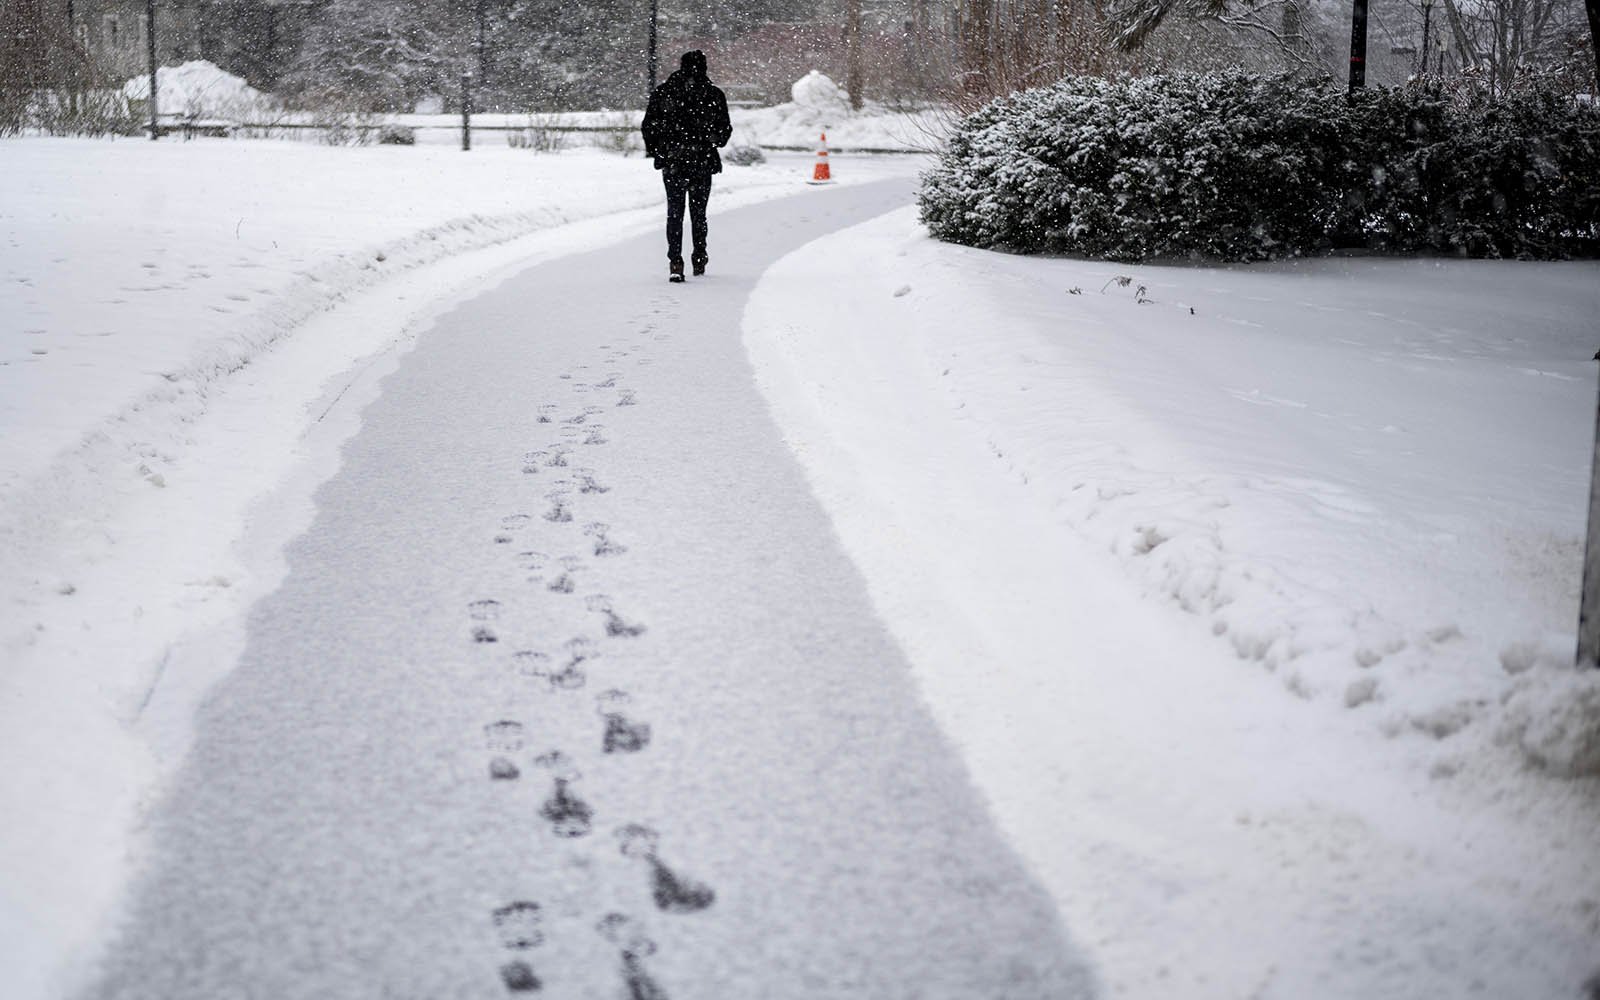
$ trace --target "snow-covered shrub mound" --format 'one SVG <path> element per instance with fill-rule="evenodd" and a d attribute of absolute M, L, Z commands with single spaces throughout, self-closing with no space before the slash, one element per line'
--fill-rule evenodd
<path fill-rule="evenodd" d="M 993 102 L 958 125 L 939 164 L 925 176 L 920 199 L 923 220 L 937 237 L 974 246 L 1066 253 L 1125 260 L 1181 256 L 1257 259 L 1295 255 L 1345 245 L 1497 256 L 1547 257 L 1594 251 L 1600 233 L 1600 111 L 1540 93 L 1502 97 L 1496 105 L 1454 105 L 1427 87 L 1361 91 L 1353 99 L 1331 81 L 1303 81 L 1231 71 L 1111 80 L 1075 77 Z"/>
<path fill-rule="evenodd" d="M 245 121 L 262 112 L 274 109 L 277 103 L 271 96 L 252 87 L 242 78 L 226 72 L 209 61 L 195 60 L 176 66 L 159 68 L 157 74 L 157 99 L 160 112 L 191 118 L 222 119 L 232 121 Z M 123 88 L 124 95 L 131 100 L 149 100 L 149 75 L 142 75 L 129 79 Z"/>
<path fill-rule="evenodd" d="M 740 166 L 751 166 L 766 162 L 765 155 L 758 145 L 739 144 L 731 145 L 723 152 L 722 157 L 725 162 Z"/>

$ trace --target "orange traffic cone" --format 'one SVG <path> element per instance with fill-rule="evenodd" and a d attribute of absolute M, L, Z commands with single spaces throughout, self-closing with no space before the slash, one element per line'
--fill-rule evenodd
<path fill-rule="evenodd" d="M 812 179 L 807 183 L 816 184 L 825 184 L 832 183 L 826 140 L 826 134 L 822 133 L 820 139 L 820 147 L 817 154 L 818 159 L 815 165 Z"/>

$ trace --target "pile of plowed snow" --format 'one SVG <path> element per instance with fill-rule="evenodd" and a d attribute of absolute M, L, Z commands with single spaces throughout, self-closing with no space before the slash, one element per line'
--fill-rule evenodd
<path fill-rule="evenodd" d="M 278 104 L 275 98 L 250 86 L 246 80 L 225 71 L 208 61 L 195 60 L 176 66 L 159 68 L 157 74 L 157 99 L 160 112 L 194 118 L 223 119 L 233 121 L 246 121 L 261 112 L 277 109 Z M 128 80 L 122 91 L 127 99 L 143 101 L 149 98 L 149 76 L 144 74 Z"/>

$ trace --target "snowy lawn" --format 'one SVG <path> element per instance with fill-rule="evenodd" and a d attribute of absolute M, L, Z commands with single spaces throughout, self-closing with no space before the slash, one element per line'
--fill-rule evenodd
<path fill-rule="evenodd" d="M 909 210 L 812 244 L 769 270 L 746 312 L 746 341 L 774 410 L 936 708 L 1017 843 L 1054 891 L 1072 933 L 1095 949 L 1111 997 L 1571 997 L 1600 966 L 1600 860 L 1591 843 L 1600 817 L 1600 671 L 1581 676 L 1571 665 L 1595 398 L 1600 265 L 1377 259 L 1314 260 L 1252 267 L 1154 267 L 1010 257 L 930 242 Z"/>
<path fill-rule="evenodd" d="M 647 161 L 587 150 L 545 156 L 491 145 L 467 155 L 447 148 L 340 148 L 272 141 L 104 141 L 29 139 L 0 142 L 6 197 L 0 204 L 0 691 L 0 814 L 8 817 L 0 855 L 0 968 L 7 969 L 7 999 L 49 995 L 50 978 L 75 945 L 93 936 L 124 875 L 131 833 L 186 744 L 188 714 L 211 680 L 227 672 L 238 652 L 240 615 L 283 574 L 279 550 L 309 520 L 314 487 L 336 468 L 339 444 L 354 431 L 361 404 L 436 307 L 525 262 L 595 246 L 660 226 L 661 182 Z M 721 175 L 712 209 L 804 191 L 811 158 L 795 155 Z M 835 164 L 844 184 L 910 171 L 917 165 L 906 157 Z"/>

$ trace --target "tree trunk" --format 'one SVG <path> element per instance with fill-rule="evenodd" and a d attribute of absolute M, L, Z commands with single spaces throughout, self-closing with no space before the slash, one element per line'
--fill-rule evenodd
<path fill-rule="evenodd" d="M 1586 6 L 1587 16 L 1591 33 L 1591 41 L 1592 53 L 1596 61 L 1596 93 L 1600 95 L 1600 0 L 1586 0 Z"/>
<path fill-rule="evenodd" d="M 846 87 L 852 109 L 859 111 L 862 107 L 863 99 L 862 91 L 863 85 L 861 59 L 861 0 L 846 0 L 847 67 Z"/>

